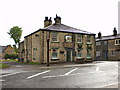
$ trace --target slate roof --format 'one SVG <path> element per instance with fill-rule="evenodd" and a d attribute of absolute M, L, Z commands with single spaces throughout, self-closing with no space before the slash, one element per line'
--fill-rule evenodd
<path fill-rule="evenodd" d="M 109 40 L 116 39 L 120 39 L 120 34 L 118 34 L 115 36 L 111 35 L 107 36 L 103 36 L 99 39 L 100 38 L 96 38 L 96 41 Z"/>
<path fill-rule="evenodd" d="M 7 46 L 0 46 L 0 53 L 5 53 L 5 48 L 6 50 Z"/>
<path fill-rule="evenodd" d="M 65 32 L 74 33 L 87 34 L 96 35 L 93 33 L 89 32 L 75 28 L 62 24 L 58 24 L 60 23 L 56 24 L 53 24 L 49 26 L 44 28 L 45 29 L 41 29 L 41 30 L 52 31 L 56 31 Z"/>

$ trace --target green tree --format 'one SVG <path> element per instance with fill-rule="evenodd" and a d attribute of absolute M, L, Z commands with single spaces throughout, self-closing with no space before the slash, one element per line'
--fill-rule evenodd
<path fill-rule="evenodd" d="M 21 28 L 17 26 L 13 26 L 15 27 L 11 28 L 9 32 L 7 33 L 11 36 L 9 37 L 13 39 L 15 43 L 14 47 L 16 54 L 18 50 L 17 49 L 16 44 L 17 46 L 20 41 L 22 33 L 22 28 Z"/>

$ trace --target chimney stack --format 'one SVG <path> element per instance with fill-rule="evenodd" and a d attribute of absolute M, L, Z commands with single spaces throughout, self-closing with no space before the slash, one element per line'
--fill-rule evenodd
<path fill-rule="evenodd" d="M 61 24 L 61 17 L 59 15 L 58 17 L 56 13 L 56 18 L 54 18 L 55 22 L 55 24 Z"/>
<path fill-rule="evenodd" d="M 116 26 L 113 31 L 113 36 L 116 36 L 117 34 Z"/>
<path fill-rule="evenodd" d="M 52 24 L 51 16 L 48 20 L 48 17 L 45 17 L 44 24 L 44 28 Z"/>
<path fill-rule="evenodd" d="M 101 32 L 98 33 L 98 37 L 100 40 L 101 36 Z"/>

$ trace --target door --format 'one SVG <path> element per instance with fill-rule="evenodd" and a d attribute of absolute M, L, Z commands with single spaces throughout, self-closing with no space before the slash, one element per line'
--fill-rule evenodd
<path fill-rule="evenodd" d="M 71 62 L 72 60 L 72 51 L 67 51 L 67 62 Z"/>

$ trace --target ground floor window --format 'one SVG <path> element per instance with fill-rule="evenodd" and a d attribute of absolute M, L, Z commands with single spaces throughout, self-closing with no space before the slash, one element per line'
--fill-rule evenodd
<path fill-rule="evenodd" d="M 82 51 L 80 50 L 78 50 L 77 54 L 77 58 L 81 58 L 82 56 Z"/>
<path fill-rule="evenodd" d="M 87 50 L 87 57 L 90 58 L 91 58 L 91 50 Z"/>
<path fill-rule="evenodd" d="M 58 59 L 58 49 L 52 49 L 52 59 Z"/>
<path fill-rule="evenodd" d="M 96 57 L 99 57 L 100 55 L 100 51 L 96 51 Z"/>
<path fill-rule="evenodd" d="M 114 55 L 112 56 L 117 55 L 117 52 L 113 50 L 112 52 L 111 50 L 111 55 Z"/>

